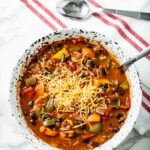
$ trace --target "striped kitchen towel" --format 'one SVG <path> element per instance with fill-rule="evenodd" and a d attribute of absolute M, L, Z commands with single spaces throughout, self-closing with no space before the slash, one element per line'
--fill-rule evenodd
<path fill-rule="evenodd" d="M 150 41 L 150 32 L 149 25 L 150 27 L 150 22 L 121 16 L 117 16 L 112 14 L 107 14 L 103 13 L 99 14 L 97 13 L 93 14 L 90 18 L 84 21 L 78 21 L 72 20 L 68 18 L 65 18 L 59 14 L 56 10 L 56 5 L 60 0 L 21 0 L 19 5 L 17 0 L 16 0 L 18 5 L 20 9 L 17 7 L 19 15 L 18 14 L 15 23 L 17 26 L 22 28 L 22 29 L 33 41 L 44 35 L 59 29 L 72 28 L 76 27 L 77 28 L 83 28 L 89 30 L 93 30 L 105 35 L 109 38 L 119 43 L 120 46 L 132 56 L 139 53 L 143 49 L 149 45 Z M 145 133 L 146 131 L 150 129 L 150 79 L 149 81 L 150 73 L 150 55 L 140 61 L 136 63 L 136 65 L 139 71 L 142 82 L 143 95 L 143 99 L 141 109 L 135 127 L 139 132 L 141 134 Z M 131 0 L 116 0 L 113 2 L 110 0 L 86 0 L 92 8 L 96 7 L 100 8 L 104 7 L 113 8 L 133 10 L 146 10 L 148 6 L 148 0 L 138 0 L 140 1 L 135 0 L 129 1 Z M 24 49 L 24 47 L 21 48 Z"/>

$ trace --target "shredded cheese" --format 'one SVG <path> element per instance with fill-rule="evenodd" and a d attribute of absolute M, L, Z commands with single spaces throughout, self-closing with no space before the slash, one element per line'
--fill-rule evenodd
<path fill-rule="evenodd" d="M 96 107 L 100 107 L 102 108 L 106 107 L 105 104 L 105 99 L 100 99 L 99 94 L 100 96 L 101 90 L 101 89 L 94 86 L 93 83 L 93 75 L 92 77 L 88 71 L 89 70 L 84 70 L 84 68 L 82 68 L 82 64 L 83 58 L 81 58 L 78 62 L 78 70 L 74 72 L 71 72 L 71 71 L 67 66 L 62 63 L 58 63 L 56 64 L 56 68 L 53 72 L 53 76 L 50 77 L 47 75 L 40 74 L 34 75 L 39 81 L 39 82 L 43 82 L 44 85 L 46 89 L 46 95 L 48 95 L 49 99 L 53 99 L 56 110 L 59 113 L 64 112 L 68 112 L 72 113 L 76 115 L 78 114 L 82 116 L 84 114 L 86 117 L 89 113 L 94 111 Z M 83 78 L 83 74 L 87 74 L 87 76 Z M 97 104 L 96 101 L 99 100 Z M 88 74 L 88 72 L 89 73 L 89 77 Z"/>

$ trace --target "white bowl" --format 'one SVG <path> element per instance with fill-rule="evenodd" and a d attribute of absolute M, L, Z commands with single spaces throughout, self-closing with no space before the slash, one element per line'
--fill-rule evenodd
<path fill-rule="evenodd" d="M 37 148 L 37 149 L 44 150 L 56 149 L 36 137 L 33 132 L 29 129 L 25 121 L 22 113 L 20 109 L 20 104 L 19 99 L 18 92 L 16 89 L 16 84 L 17 82 L 23 74 L 23 68 L 30 62 L 30 58 L 40 49 L 42 45 L 67 38 L 80 36 L 80 35 L 90 39 L 95 39 L 95 40 L 104 42 L 109 51 L 111 51 L 118 60 L 122 63 L 128 60 L 129 58 L 128 54 L 126 54 L 125 50 L 119 47 L 117 43 L 110 40 L 105 37 L 105 35 L 102 35 L 96 32 L 90 31 L 86 31 L 82 29 L 67 29 L 69 30 L 65 30 L 57 31 L 39 39 L 32 44 L 25 52 L 19 60 L 15 68 L 14 68 L 11 80 L 10 87 L 10 101 L 12 109 L 12 110 L 17 121 L 20 125 L 21 130 L 25 138 Z M 127 118 L 124 123 L 119 132 L 117 133 L 109 140 L 102 145 L 96 148 L 97 149 L 103 150 L 107 150 L 115 148 L 125 139 L 132 129 L 135 122 L 137 118 L 141 104 L 142 98 L 142 94 L 141 90 L 140 83 L 137 71 L 134 65 L 132 65 L 126 72 L 127 75 L 130 82 L 131 98 L 131 107 L 128 114 Z"/>

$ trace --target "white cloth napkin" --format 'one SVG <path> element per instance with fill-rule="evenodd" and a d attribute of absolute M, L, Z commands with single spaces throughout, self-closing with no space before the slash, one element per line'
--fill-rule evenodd
<path fill-rule="evenodd" d="M 12 4 L 7 6 L 8 8 L 7 10 L 3 10 L 3 6 L 0 6 L 1 17 L 6 17 L 9 13 L 13 16 L 11 20 L 12 26 L 16 28 L 16 30 L 20 30 L 24 37 L 28 37 L 28 40 L 18 39 L 21 44 L 17 45 L 17 42 L 11 47 L 16 55 L 14 56 L 12 51 L 13 59 L 11 65 L 15 65 L 15 64 L 20 56 L 29 45 L 37 39 L 56 30 L 67 28 L 83 28 L 89 30 L 93 30 L 105 35 L 114 41 L 118 42 L 121 47 L 130 54 L 131 57 L 139 53 L 145 47 L 149 46 L 150 40 L 150 21 L 139 20 L 131 18 L 120 16 L 112 15 L 108 15 L 103 13 L 99 14 L 95 14 L 87 20 L 83 21 L 77 21 L 65 18 L 59 14 L 56 10 L 56 5 L 59 0 L 14 0 Z M 136 63 L 136 65 L 139 71 L 142 82 L 143 94 L 143 100 L 140 111 L 139 116 L 136 123 L 134 127 L 138 130 L 141 135 L 150 129 L 150 75 L 150 56 L 146 57 L 148 58 L 144 58 L 140 61 Z M 139 0 L 137 4 L 137 0 L 115 0 L 115 2 L 110 0 L 87 0 L 91 7 L 91 8 L 100 7 L 114 8 L 141 11 L 146 11 L 150 10 L 149 0 Z M 14 36 L 15 32 L 10 30 L 5 33 L 5 40 Z M 7 23 L 1 26 L 0 34 L 4 34 Z M 2 80 L 2 84 L 4 83 Z"/>

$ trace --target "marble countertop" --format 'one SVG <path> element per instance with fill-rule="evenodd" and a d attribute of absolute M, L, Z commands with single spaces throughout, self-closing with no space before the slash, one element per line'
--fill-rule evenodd
<path fill-rule="evenodd" d="M 16 63 L 18 59 L 24 51 L 23 47 L 29 47 L 27 46 L 31 44 L 31 41 L 33 41 L 37 39 L 37 34 L 31 35 L 26 31 L 31 30 L 30 26 L 26 26 L 26 24 L 24 24 L 18 23 L 18 20 L 22 20 L 23 19 L 21 15 L 24 11 L 24 7 L 20 6 L 18 6 L 18 2 L 14 1 L 11 6 L 10 4 L 8 7 L 9 0 L 5 0 L 5 4 L 4 1 L 0 0 L 0 71 L 0 125 L 0 150 L 34 150 L 35 148 L 30 144 L 25 141 L 19 131 L 18 126 L 12 115 L 9 102 L 9 86 L 11 74 L 12 70 Z M 132 131 L 128 137 L 116 150 L 139 150 L 143 149 L 144 150 L 148 150 L 150 146 L 150 132 L 147 132 L 147 133 L 143 135 L 139 135 L 135 130 L 132 130 Z M 47 33 L 43 31 L 40 36 L 44 35 Z M 19 11 L 20 13 L 17 12 Z"/>

